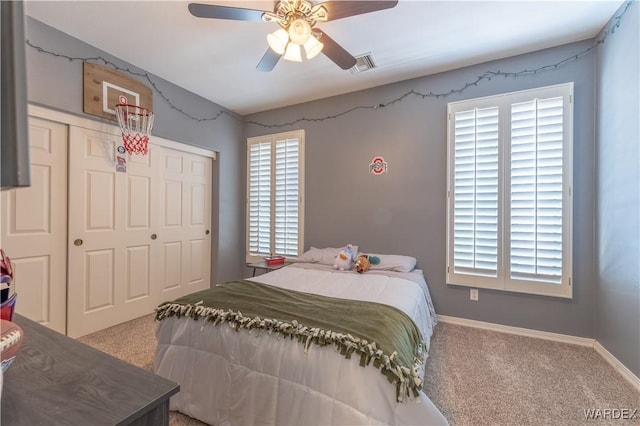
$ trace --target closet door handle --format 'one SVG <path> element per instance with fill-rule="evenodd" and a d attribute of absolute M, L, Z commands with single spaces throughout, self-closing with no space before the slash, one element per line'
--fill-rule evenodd
<path fill-rule="evenodd" d="M 83 244 L 83 240 L 81 239 L 78 239 L 74 240 L 74 245 L 77 246 L 81 246 Z"/>
<path fill-rule="evenodd" d="M 155 234 L 151 234 L 151 238 L 152 240 L 156 240 L 157 238 L 157 234 L 153 233 Z"/>
<path fill-rule="evenodd" d="M 207 229 L 205 232 L 206 235 L 209 235 L 210 233 L 211 232 Z"/>

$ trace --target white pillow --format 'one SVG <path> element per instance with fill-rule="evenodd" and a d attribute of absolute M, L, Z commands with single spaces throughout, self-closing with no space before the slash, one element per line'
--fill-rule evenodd
<path fill-rule="evenodd" d="M 333 265 L 335 258 L 342 249 L 347 246 L 335 248 L 334 247 L 320 248 L 312 247 L 297 258 L 297 262 L 318 263 L 328 265 Z M 358 246 L 352 245 L 352 252 L 354 253 L 354 257 L 358 252 Z"/>
<path fill-rule="evenodd" d="M 378 254 L 368 253 L 369 257 L 375 256 L 379 258 L 380 262 L 376 264 L 371 263 L 370 270 L 383 270 L 401 272 L 409 273 L 415 269 L 417 262 L 416 258 L 410 256 Z"/>

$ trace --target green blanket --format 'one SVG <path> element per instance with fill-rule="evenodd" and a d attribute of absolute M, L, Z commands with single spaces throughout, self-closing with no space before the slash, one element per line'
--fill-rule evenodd
<path fill-rule="evenodd" d="M 182 297 L 174 301 L 161 304 L 156 310 L 156 320 L 162 320 L 168 316 L 189 317 L 195 320 L 202 318 L 214 325 L 225 323 L 237 331 L 244 329 L 265 331 L 269 333 L 297 339 L 308 351 L 312 343 L 320 346 L 333 345 L 346 359 L 355 354 L 360 356 L 360 365 L 364 367 L 371 364 L 382 372 L 391 383 L 395 383 L 397 400 L 401 403 L 405 396 L 417 396 L 423 382 L 417 371 L 425 353 L 425 346 L 420 333 L 413 321 L 402 311 L 384 304 L 335 298 L 288 290 L 246 280 L 227 283 Z"/>

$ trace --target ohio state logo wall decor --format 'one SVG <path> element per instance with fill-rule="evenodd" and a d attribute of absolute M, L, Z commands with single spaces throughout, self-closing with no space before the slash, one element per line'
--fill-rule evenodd
<path fill-rule="evenodd" d="M 369 166 L 369 171 L 371 174 L 378 175 L 388 172 L 388 166 L 387 162 L 385 162 L 384 158 L 380 156 L 376 157 L 374 157 L 370 165 Z"/>

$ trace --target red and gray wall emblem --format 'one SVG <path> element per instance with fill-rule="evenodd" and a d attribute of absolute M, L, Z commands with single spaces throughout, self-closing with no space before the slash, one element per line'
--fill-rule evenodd
<path fill-rule="evenodd" d="M 369 169 L 370 173 L 377 175 L 379 175 L 388 171 L 388 166 L 387 162 L 385 162 L 384 158 L 379 156 L 380 157 L 374 157 L 370 165 L 369 164 Z"/>

